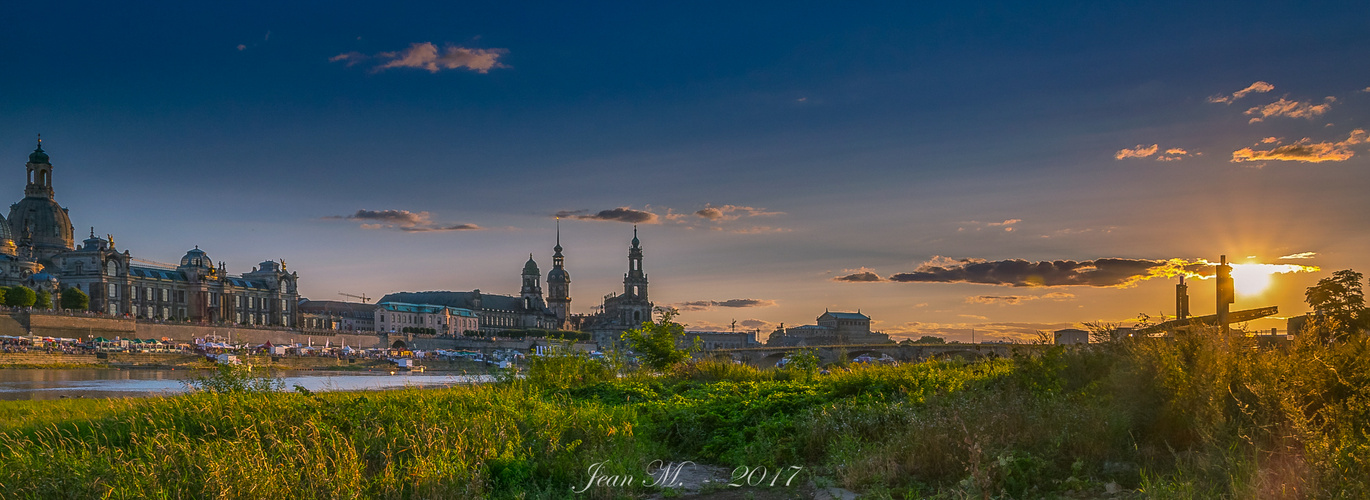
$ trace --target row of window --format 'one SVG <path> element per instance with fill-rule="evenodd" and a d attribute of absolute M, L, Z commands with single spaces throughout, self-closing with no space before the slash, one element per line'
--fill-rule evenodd
<path fill-rule="evenodd" d="M 446 322 L 444 318 L 433 316 L 424 316 L 405 314 L 391 314 L 392 321 L 398 324 L 421 324 L 434 325 L 436 320 L 436 325 L 441 326 L 445 326 Z M 382 314 L 379 317 L 379 321 L 383 323 L 386 322 L 386 315 Z"/>

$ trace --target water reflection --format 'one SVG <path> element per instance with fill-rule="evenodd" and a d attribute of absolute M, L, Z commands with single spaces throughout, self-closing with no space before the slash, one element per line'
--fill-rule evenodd
<path fill-rule="evenodd" d="M 141 397 L 159 395 L 169 395 L 186 392 L 183 380 L 203 373 L 192 370 L 135 369 L 131 370 L 104 369 L 0 369 L 0 400 L 39 400 L 69 398 Z M 311 391 L 343 391 L 393 389 L 408 387 L 439 387 L 494 381 L 491 375 L 463 375 L 446 372 L 410 373 L 362 372 L 293 371 L 276 373 L 282 380 L 286 390 L 292 390 L 297 384 Z"/>

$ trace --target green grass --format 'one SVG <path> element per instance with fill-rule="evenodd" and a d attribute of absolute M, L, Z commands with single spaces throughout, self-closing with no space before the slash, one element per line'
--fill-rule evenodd
<path fill-rule="evenodd" d="M 151 399 L 0 402 L 0 498 L 611 498 L 650 494 L 645 488 L 593 488 L 582 496 L 570 492 L 585 483 L 589 465 L 605 461 L 606 473 L 641 475 L 651 460 L 692 461 L 723 466 L 805 467 L 803 478 L 890 498 L 1036 498 L 1104 496 L 1110 487 L 1158 498 L 1362 498 L 1370 495 L 1370 344 L 1361 337 L 1331 344 L 1306 340 L 1286 350 L 1258 350 L 1248 340 L 1205 334 L 1079 351 L 1052 349 L 1036 356 L 975 362 L 938 361 L 894 367 L 854 365 L 822 376 L 796 370 L 761 370 L 716 360 L 676 366 L 664 373 L 624 372 L 582 356 L 533 358 L 526 378 L 509 378 L 498 384 L 441 389 L 319 394 L 276 392 L 237 378 L 216 386 L 222 391 Z"/>

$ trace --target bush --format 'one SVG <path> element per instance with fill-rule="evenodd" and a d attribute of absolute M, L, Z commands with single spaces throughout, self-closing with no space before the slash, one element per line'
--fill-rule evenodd
<path fill-rule="evenodd" d="M 527 382 L 539 388 L 562 391 L 616 379 L 617 373 L 604 361 L 591 358 L 587 353 L 572 349 L 567 345 L 554 346 L 548 349 L 548 354 L 540 356 L 529 356 L 528 364 Z"/>
<path fill-rule="evenodd" d="M 621 337 L 631 349 L 638 354 L 643 364 L 653 369 L 663 370 L 677 363 L 687 360 L 693 351 L 698 350 L 698 339 L 695 346 L 686 348 L 679 347 L 685 337 L 683 325 L 674 322 L 673 318 L 679 313 L 673 309 L 658 308 L 660 319 L 656 322 L 645 322 L 638 328 L 624 332 Z"/>
<path fill-rule="evenodd" d="M 265 371 L 258 371 L 254 373 L 250 367 L 239 365 L 218 364 L 214 372 L 208 375 L 199 375 L 187 379 L 183 382 L 189 390 L 219 393 L 268 393 L 281 391 L 284 385 L 282 380 Z"/>
<path fill-rule="evenodd" d="M 53 308 L 52 294 L 46 290 L 39 290 L 35 296 L 35 307 L 39 309 L 48 310 Z"/>
<path fill-rule="evenodd" d="M 13 307 L 26 307 L 34 305 L 37 298 L 35 292 L 27 287 L 16 285 L 7 289 L 4 295 L 5 305 Z"/>

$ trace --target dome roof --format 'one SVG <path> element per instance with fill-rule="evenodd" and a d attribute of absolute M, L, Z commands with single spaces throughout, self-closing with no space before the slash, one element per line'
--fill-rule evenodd
<path fill-rule="evenodd" d="M 26 197 L 11 207 L 8 219 L 11 238 L 18 240 L 25 236 L 25 228 L 28 228 L 28 236 L 35 248 L 70 250 L 74 248 L 74 239 L 72 225 L 66 210 L 54 200 L 46 197 Z"/>
<path fill-rule="evenodd" d="M 193 267 L 208 268 L 212 267 L 212 261 L 205 252 L 196 247 L 188 252 L 181 260 L 180 266 L 185 267 Z"/>
<path fill-rule="evenodd" d="M 549 272 L 547 277 L 548 283 L 557 282 L 569 282 L 570 280 L 568 272 L 560 268 L 555 268 Z"/>
<path fill-rule="evenodd" d="M 49 157 L 43 150 L 41 146 L 41 139 L 36 149 L 29 156 L 29 163 L 38 164 L 50 164 Z"/>
<path fill-rule="evenodd" d="M 12 249 L 14 247 L 13 234 L 9 225 L 2 216 L 0 218 L 0 247 L 7 246 Z"/>
<path fill-rule="evenodd" d="M 530 254 L 529 260 L 525 264 L 523 270 L 523 274 L 540 274 L 539 270 L 536 263 Z"/>

